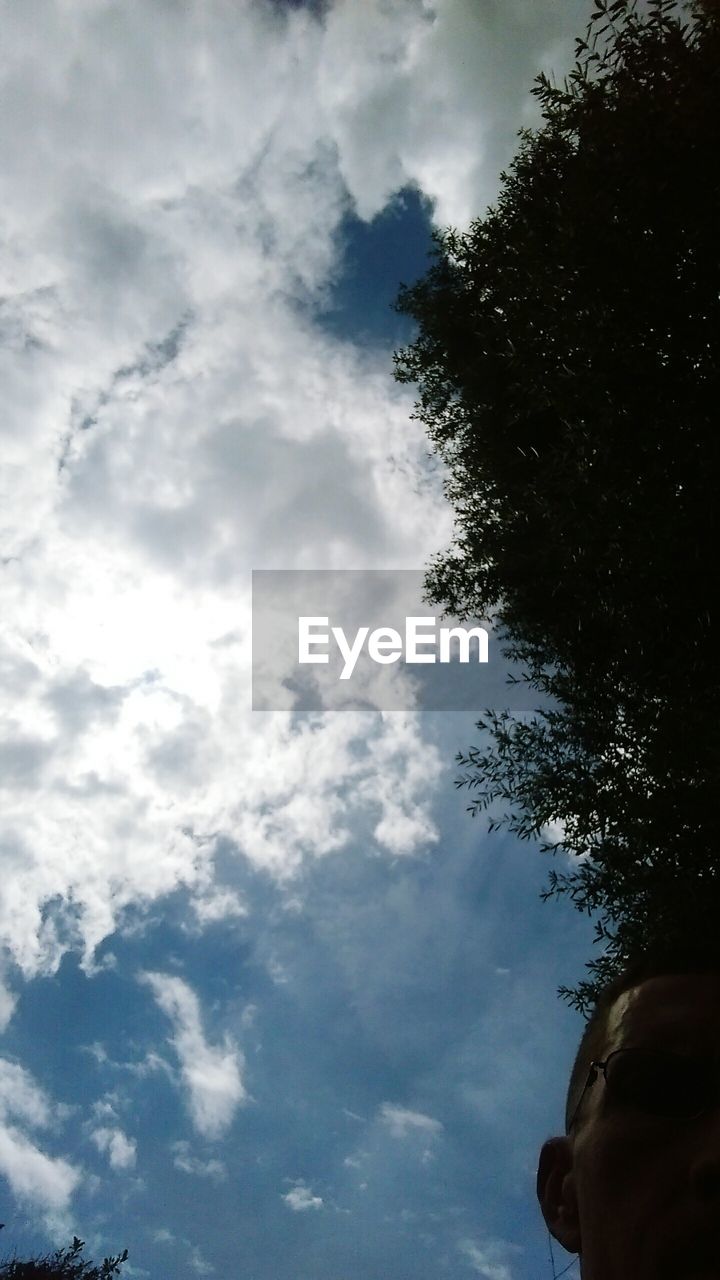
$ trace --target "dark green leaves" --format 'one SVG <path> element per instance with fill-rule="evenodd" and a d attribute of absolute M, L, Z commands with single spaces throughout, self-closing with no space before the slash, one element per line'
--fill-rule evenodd
<path fill-rule="evenodd" d="M 399 306 L 419 323 L 418 339 L 396 357 L 397 377 L 418 386 L 417 414 L 448 468 L 447 492 L 457 515 L 457 542 L 431 565 L 427 581 L 434 599 L 458 615 L 491 615 L 530 686 L 541 694 L 537 715 L 528 723 L 486 715 L 481 747 L 465 756 L 462 780 L 476 806 L 504 819 L 519 836 L 534 839 L 549 828 L 562 837 L 545 843 L 564 860 L 549 882 L 549 892 L 569 895 L 579 909 L 598 913 L 602 971 L 658 928 L 714 927 L 720 896 L 717 799 L 720 770 L 720 595 L 716 548 L 720 545 L 720 461 L 718 347 L 720 328 L 720 180 L 720 25 L 712 7 L 655 0 L 641 9 L 629 0 L 602 1 L 577 49 L 577 66 L 560 88 L 542 75 L 536 85 L 545 125 L 524 133 L 494 208 L 465 234 L 452 230 L 436 238 L 436 256 L 426 278 L 400 295 Z"/>
<path fill-rule="evenodd" d="M 74 1236 L 72 1244 L 46 1256 L 29 1260 L 13 1258 L 0 1263 L 0 1276 L 5 1280 L 45 1280 L 53 1277 L 57 1280 L 108 1280 L 120 1274 L 121 1265 L 127 1260 L 128 1254 L 127 1250 L 113 1257 L 106 1257 L 101 1264 L 95 1264 L 81 1257 L 85 1242 Z"/>

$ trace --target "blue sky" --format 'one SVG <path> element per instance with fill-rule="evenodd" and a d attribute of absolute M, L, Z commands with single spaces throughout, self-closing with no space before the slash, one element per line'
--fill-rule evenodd
<path fill-rule="evenodd" d="M 399 286 L 423 272 L 432 224 L 463 226 L 491 202 L 518 128 L 534 119 L 529 87 L 539 67 L 566 67 L 589 6 L 512 0 L 335 0 L 325 5 L 201 2 L 130 5 L 111 0 L 3 3 L 0 335 L 3 370 L 0 775 L 0 1216 L 4 1251 L 44 1250 L 80 1234 L 93 1256 L 129 1247 L 128 1277 L 251 1280 L 519 1280 L 549 1273 L 546 1241 L 533 1200 L 534 1164 L 539 1144 L 561 1121 L 565 1077 L 580 1024 L 554 993 L 577 977 L 591 946 L 588 922 L 538 897 L 547 869 L 535 848 L 487 831 L 454 788 L 454 754 L 474 741 L 478 705 L 461 712 L 326 712 L 303 718 L 250 711 L 250 575 L 252 569 L 418 569 L 452 537 L 452 518 L 405 389 L 392 382 L 392 351 L 410 332 L 389 306 Z M 492 653 L 492 689 L 502 689 L 501 658 Z"/>

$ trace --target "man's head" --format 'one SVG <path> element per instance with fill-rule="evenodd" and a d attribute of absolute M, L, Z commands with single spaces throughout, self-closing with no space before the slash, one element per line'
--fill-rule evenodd
<path fill-rule="evenodd" d="M 571 1077 L 566 1111 L 567 1133 L 544 1144 L 538 1174 L 538 1194 L 549 1231 L 570 1251 L 580 1253 L 583 1280 L 720 1280 L 720 957 L 685 955 L 647 957 L 629 969 L 603 992 L 583 1036 Z"/>

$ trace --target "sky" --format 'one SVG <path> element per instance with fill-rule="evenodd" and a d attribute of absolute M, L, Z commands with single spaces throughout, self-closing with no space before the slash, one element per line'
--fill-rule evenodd
<path fill-rule="evenodd" d="M 564 1083 L 581 1023 L 555 996 L 558 984 L 576 981 L 590 949 L 590 927 L 567 907 L 538 900 L 547 869 L 537 850 L 468 816 L 453 757 L 476 740 L 474 700 L 462 711 L 377 711 L 363 704 L 305 715 L 251 709 L 251 571 L 419 569 L 451 540 L 453 524 L 439 469 L 412 414 L 412 390 L 393 383 L 392 354 L 413 332 L 390 305 L 399 287 L 424 273 L 432 227 L 465 226 L 492 202 L 521 128 L 537 120 L 529 90 L 537 70 L 567 68 L 590 6 L 581 0 L 336 0 L 315 4 L 253 0 L 3 0 L 0 66 L 0 352 L 4 406 L 0 426 L 0 1028 L 0 1253 L 44 1251 L 80 1235 L 94 1257 L 129 1248 L 129 1280 L 440 1280 L 529 1280 L 552 1273 L 533 1189 L 538 1144 L 561 1124 Z M 493 650 L 492 696 L 503 699 L 504 666 Z"/>

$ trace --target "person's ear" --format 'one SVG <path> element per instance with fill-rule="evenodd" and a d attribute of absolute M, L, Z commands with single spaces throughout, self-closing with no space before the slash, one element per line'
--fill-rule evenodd
<path fill-rule="evenodd" d="M 581 1235 L 573 1165 L 572 1143 L 568 1137 L 554 1137 L 545 1142 L 541 1150 L 537 1178 L 537 1192 L 543 1216 L 549 1230 L 556 1240 L 570 1253 L 581 1253 Z"/>

